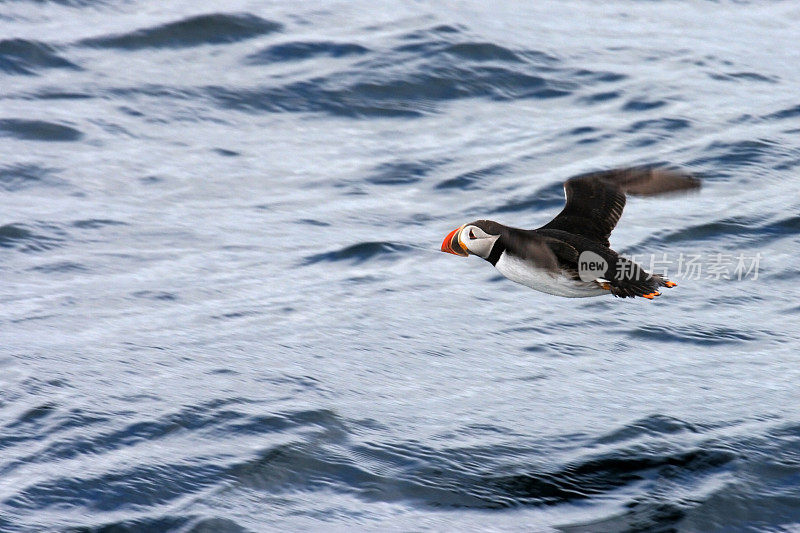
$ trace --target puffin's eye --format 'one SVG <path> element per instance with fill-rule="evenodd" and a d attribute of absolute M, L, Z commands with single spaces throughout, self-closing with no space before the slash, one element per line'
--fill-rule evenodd
<path fill-rule="evenodd" d="M 472 239 L 476 239 L 476 237 L 472 229 L 470 229 L 469 234 L 469 238 Z"/>

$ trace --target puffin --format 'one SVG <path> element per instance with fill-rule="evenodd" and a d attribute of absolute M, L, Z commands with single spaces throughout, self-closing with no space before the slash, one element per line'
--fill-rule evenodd
<path fill-rule="evenodd" d="M 591 172 L 569 178 L 564 184 L 566 203 L 561 212 L 539 229 L 518 229 L 490 220 L 481 219 L 462 225 L 448 233 L 441 246 L 441 251 L 464 257 L 475 255 L 488 261 L 506 278 L 541 292 L 563 297 L 590 297 L 608 294 L 621 298 L 641 297 L 650 300 L 661 295 L 660 287 L 672 288 L 677 284 L 658 274 L 649 273 L 636 263 L 620 255 L 610 247 L 609 237 L 621 216 L 626 202 L 626 195 L 651 196 L 689 191 L 700 188 L 701 181 L 686 171 L 652 167 L 633 167 Z"/>

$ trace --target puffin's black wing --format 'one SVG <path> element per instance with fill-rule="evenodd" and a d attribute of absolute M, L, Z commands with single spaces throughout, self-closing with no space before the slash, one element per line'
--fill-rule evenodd
<path fill-rule="evenodd" d="M 530 262 L 537 268 L 557 273 L 561 260 L 556 254 L 557 247 L 553 247 L 555 240 L 544 237 L 533 230 L 523 230 L 506 227 L 492 221 L 481 220 L 474 223 L 489 233 L 500 234 L 502 241 L 502 247 L 497 247 L 496 250 L 507 250 L 516 256 Z M 493 259 L 495 264 L 499 255 Z M 575 261 L 577 265 L 577 255 Z"/>
<path fill-rule="evenodd" d="M 540 229 L 552 229 L 582 235 L 597 241 L 608 247 L 609 243 L 608 238 L 620 218 L 626 202 L 626 193 L 642 196 L 651 196 L 671 192 L 699 188 L 701 182 L 689 174 L 684 172 L 645 167 L 634 167 L 589 173 L 571 178 L 564 183 L 566 204 L 563 210 L 551 221 Z"/>

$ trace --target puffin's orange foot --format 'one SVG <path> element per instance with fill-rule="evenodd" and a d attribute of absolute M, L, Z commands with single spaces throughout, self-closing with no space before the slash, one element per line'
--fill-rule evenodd
<path fill-rule="evenodd" d="M 659 296 L 662 294 L 659 292 L 655 291 L 653 292 L 641 295 L 641 296 L 648 299 L 652 299 L 657 296 Z"/>
<path fill-rule="evenodd" d="M 675 283 L 671 281 L 666 281 L 665 284 L 666 287 L 671 288 L 677 286 L 677 283 Z"/>

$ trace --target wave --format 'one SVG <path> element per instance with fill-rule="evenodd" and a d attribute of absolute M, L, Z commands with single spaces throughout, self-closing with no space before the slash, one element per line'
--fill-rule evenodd
<path fill-rule="evenodd" d="M 378 185 L 406 185 L 418 182 L 446 161 L 435 161 L 431 160 L 411 161 L 400 160 L 381 164 L 374 169 L 368 176 L 364 178 L 366 182 Z"/>
<path fill-rule="evenodd" d="M 244 62 L 254 65 L 272 64 L 276 62 L 297 61 L 322 57 L 333 57 L 333 58 L 362 55 L 370 52 L 366 47 L 353 43 L 343 43 L 328 41 L 299 41 L 274 45 L 263 49 L 246 57 Z"/>
<path fill-rule="evenodd" d="M 490 213 L 527 212 L 548 209 L 558 209 L 563 208 L 565 202 L 563 181 L 558 181 L 545 186 L 530 194 L 520 197 L 514 197 L 493 209 Z M 553 211 L 553 217 L 558 212 Z"/>
<path fill-rule="evenodd" d="M 732 217 L 690 226 L 674 231 L 656 234 L 648 243 L 709 242 L 718 242 L 724 235 L 729 246 L 735 243 L 752 246 L 759 245 L 784 238 L 792 238 L 800 233 L 800 215 L 794 215 L 775 220 L 767 220 L 763 217 L 754 216 L 746 217 Z"/>
<path fill-rule="evenodd" d="M 58 55 L 56 47 L 39 41 L 20 39 L 5 39 L 0 41 L 0 70 L 9 74 L 30 75 L 35 75 L 39 70 L 57 68 L 77 70 L 81 70 L 79 66 Z"/>
<path fill-rule="evenodd" d="M 65 124 L 40 120 L 35 120 L 15 118 L 7 118 L 5 119 L 0 119 L 0 136 L 12 137 L 21 140 L 29 140 L 51 142 L 74 142 L 82 139 L 85 135 L 79 130 Z"/>
<path fill-rule="evenodd" d="M 476 39 L 459 27 L 437 27 L 395 37 L 393 45 L 387 48 L 365 46 L 357 42 L 302 40 L 272 44 L 242 57 L 241 62 L 245 68 L 267 68 L 271 65 L 317 58 L 333 58 L 345 62 L 324 75 L 304 74 L 298 77 L 274 76 L 256 86 L 211 85 L 188 87 L 143 84 L 135 87 L 112 87 L 73 92 L 40 88 L 22 98 L 79 98 L 112 96 L 127 99 L 133 95 L 186 100 L 206 99 L 224 110 L 276 113 L 320 113 L 352 118 L 414 118 L 437 112 L 444 102 L 473 98 L 501 101 L 562 98 L 594 90 L 598 102 L 616 91 L 607 87 L 626 79 L 625 75 L 610 71 L 571 67 L 552 55 L 537 50 L 509 48 Z M 208 14 L 121 34 L 96 37 L 79 41 L 80 46 L 134 50 L 153 48 L 175 48 L 233 42 L 282 31 L 283 24 L 246 14 Z M 632 100 L 627 108 L 647 106 Z"/>
<path fill-rule="evenodd" d="M 475 170 L 462 173 L 454 177 L 445 179 L 436 185 L 434 189 L 450 189 L 467 190 L 480 188 L 482 184 L 489 182 L 492 176 L 498 176 L 506 173 L 510 171 L 510 166 L 506 164 L 494 164 Z"/>
<path fill-rule="evenodd" d="M 362 436 L 387 429 L 373 419 L 349 420 L 328 409 L 306 409 L 272 412 L 247 407 L 245 398 L 228 398 L 188 406 L 156 418 L 131 420 L 112 431 L 102 430 L 112 421 L 84 410 L 63 411 L 57 402 L 48 402 L 25 411 L 2 426 L 0 449 L 23 454 L 2 466 L 5 474 L 23 465 L 80 459 L 89 462 L 116 451 L 157 444 L 170 439 L 249 439 L 254 443 L 270 435 L 279 442 L 265 445 L 245 457 L 221 453 L 209 456 L 189 448 L 184 457 L 162 462 L 139 462 L 105 471 L 95 468 L 28 482 L 3 502 L 23 517 L 49 505 L 91 510 L 95 527 L 143 527 L 147 525 L 216 523 L 223 518 L 206 515 L 149 513 L 148 508 L 170 504 L 192 495 L 201 500 L 211 493 L 216 500 L 225 492 L 244 492 L 284 500 L 284 513 L 311 512 L 301 504 L 298 512 L 289 496 L 296 493 L 334 492 L 366 502 L 407 503 L 432 509 L 472 509 L 495 510 L 525 506 L 548 508 L 596 502 L 618 502 L 602 519 L 558 526 L 565 531 L 602 531 L 614 529 L 660 530 L 720 512 L 712 502 L 721 499 L 737 499 L 738 485 L 724 482 L 732 476 L 749 485 L 748 494 L 755 499 L 772 497 L 771 481 L 795 470 L 780 462 L 798 451 L 798 425 L 782 425 L 759 435 L 735 436 L 737 422 L 713 425 L 692 423 L 658 413 L 623 425 L 591 440 L 577 436 L 571 444 L 582 455 L 562 454 L 563 443 L 517 441 L 506 428 L 485 424 L 464 426 L 465 435 L 492 434 L 494 441 L 506 434 L 505 441 L 473 446 L 441 448 L 415 440 L 376 441 Z M 143 513 L 120 521 L 107 520 L 122 506 L 137 505 Z M 27 441 L 38 440 L 42 431 L 48 433 L 48 445 L 23 451 Z M 314 378 L 286 376 L 304 389 L 319 386 Z M 219 527 L 238 527 L 234 519 Z M 96 430 L 87 438 L 86 427 Z M 750 479 L 752 471 L 764 474 Z"/>
<path fill-rule="evenodd" d="M 137 50 L 151 48 L 176 48 L 191 47 L 208 44 L 218 44 L 235 42 L 280 31 L 283 25 L 248 13 L 234 14 L 216 13 L 195 16 L 180 20 L 127 33 L 92 38 L 79 41 L 80 45 L 99 48 L 119 48 L 129 50 Z"/>
<path fill-rule="evenodd" d="M 722 327 L 707 327 L 693 326 L 689 327 L 671 326 L 641 326 L 631 331 L 630 336 L 635 339 L 645 339 L 649 341 L 653 339 L 658 339 L 663 342 L 681 342 L 699 346 L 703 346 L 750 343 L 761 338 L 769 338 L 771 334 L 765 333 L 757 334 L 752 331 Z"/>
<path fill-rule="evenodd" d="M 617 448 L 594 454 L 551 468 L 544 461 L 531 458 L 531 448 L 503 445 L 437 450 L 419 442 L 369 443 L 349 443 L 347 437 L 356 428 L 329 412 L 321 419 L 315 438 L 269 447 L 251 460 L 233 467 L 228 473 L 236 488 L 276 495 L 302 488 L 306 491 L 332 490 L 370 502 L 406 502 L 437 509 L 500 509 L 522 506 L 550 507 L 599 499 L 626 499 L 625 487 L 649 487 L 644 498 L 631 502 L 623 519 L 642 521 L 653 527 L 674 523 L 682 518 L 686 507 L 677 498 L 662 502 L 659 495 L 677 482 L 688 488 L 728 474 L 738 455 L 727 446 L 710 441 L 681 448 L 652 440 L 686 431 L 694 434 L 700 430 L 677 419 L 655 416 L 616 431 L 605 440 L 605 447 L 616 444 Z M 646 434 L 652 442 L 622 447 L 623 441 Z M 506 435 L 507 429 L 485 427 L 472 429 Z M 652 511 L 664 505 L 673 511 L 667 514 Z M 508 469 L 522 472 L 504 474 L 497 471 Z"/>
<path fill-rule="evenodd" d="M 59 179 L 55 177 L 55 169 L 32 164 L 14 164 L 0 167 L 0 189 L 10 192 L 18 191 L 32 187 L 47 185 L 58 185 L 62 183 Z"/>
<path fill-rule="evenodd" d="M 375 241 L 373 242 L 364 242 L 344 247 L 338 250 L 312 255 L 306 258 L 304 264 L 308 265 L 323 262 L 332 262 L 347 261 L 357 264 L 365 262 L 369 260 L 380 258 L 386 258 L 412 250 L 414 249 L 410 246 L 396 243 Z"/>
<path fill-rule="evenodd" d="M 782 120 L 791 118 L 795 118 L 800 116 L 800 104 L 793 106 L 768 115 L 764 117 L 764 120 Z"/>
<path fill-rule="evenodd" d="M 273 45 L 242 60 L 247 66 L 319 56 L 364 58 L 350 66 L 326 75 L 283 85 L 242 88 L 211 86 L 204 89 L 207 96 L 224 108 L 250 111 L 273 112 L 319 112 L 356 118 L 373 117 L 417 117 L 436 111 L 437 103 L 468 98 L 486 98 L 499 101 L 558 98 L 573 94 L 580 86 L 618 82 L 626 76 L 617 73 L 565 67 L 556 58 L 537 50 L 512 50 L 495 44 L 472 40 L 458 28 L 439 26 L 426 31 L 413 32 L 397 38 L 398 44 L 387 50 L 370 50 L 357 43 L 298 42 Z"/>
<path fill-rule="evenodd" d="M 107 226 L 113 226 L 126 225 L 126 223 L 109 219 L 82 219 L 76 221 L 65 223 L 38 221 L 31 223 L 11 223 L 0 226 L 0 248 L 7 248 L 14 249 L 24 252 L 41 252 L 64 246 L 71 242 L 83 239 L 86 232 L 98 230 Z M 78 265 L 78 262 L 64 262 L 63 266 Z M 60 262 L 55 262 L 52 266 L 57 269 Z"/>
<path fill-rule="evenodd" d="M 66 232 L 56 226 L 45 224 L 38 224 L 33 227 L 23 224 L 14 223 L 0 226 L 0 248 L 14 248 L 24 252 L 39 252 L 48 250 L 62 245 L 66 237 Z"/>
<path fill-rule="evenodd" d="M 779 143 L 766 139 L 748 139 L 736 141 L 711 141 L 701 152 L 705 155 L 690 162 L 690 166 L 704 166 L 721 169 L 728 173 L 737 169 L 755 166 L 758 167 L 770 162 L 785 161 L 787 147 Z"/>

